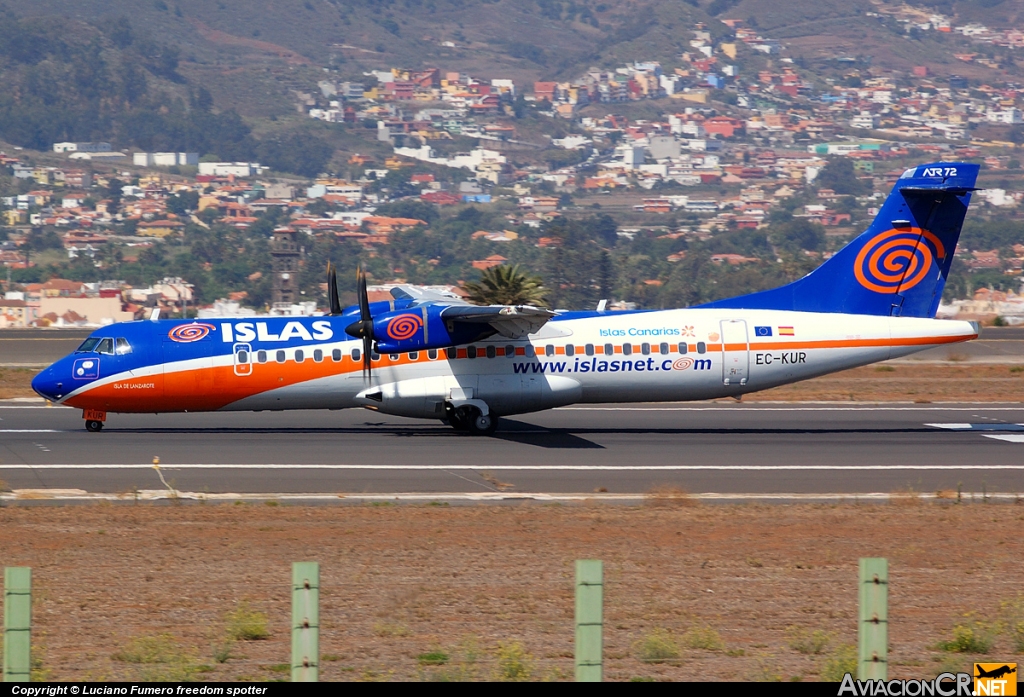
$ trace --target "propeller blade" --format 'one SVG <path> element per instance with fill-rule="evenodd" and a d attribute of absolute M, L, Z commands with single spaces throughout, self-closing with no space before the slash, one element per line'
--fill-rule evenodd
<path fill-rule="evenodd" d="M 363 376 L 365 381 L 372 377 L 371 354 L 373 348 L 372 343 L 373 342 L 372 337 L 368 334 L 364 334 L 363 339 Z"/>
<path fill-rule="evenodd" d="M 373 321 L 369 307 L 366 276 L 360 265 L 357 269 L 357 291 L 360 313 L 360 320 L 351 324 L 346 328 L 346 332 L 351 336 L 363 339 L 362 364 L 364 381 L 372 377 L 371 353 L 373 349 Z"/>
<path fill-rule="evenodd" d="M 327 266 L 328 286 L 329 316 L 340 315 L 342 312 L 338 291 L 336 269 L 335 265 L 329 261 Z"/>
<path fill-rule="evenodd" d="M 357 289 L 360 313 L 360 319 L 365 322 L 371 320 L 368 298 L 366 279 L 366 274 L 359 266 L 357 269 Z"/>

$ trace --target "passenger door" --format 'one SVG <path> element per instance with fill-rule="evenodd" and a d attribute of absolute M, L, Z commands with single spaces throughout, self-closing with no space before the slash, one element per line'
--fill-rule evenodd
<path fill-rule="evenodd" d="M 749 360 L 749 344 L 747 332 L 747 325 L 745 320 L 720 320 L 722 348 L 723 370 L 723 384 L 728 385 L 746 385 L 748 380 Z"/>
<path fill-rule="evenodd" d="M 253 368 L 253 358 L 251 345 L 247 343 L 236 343 L 233 347 L 233 354 L 234 374 L 238 376 L 251 376 Z"/>

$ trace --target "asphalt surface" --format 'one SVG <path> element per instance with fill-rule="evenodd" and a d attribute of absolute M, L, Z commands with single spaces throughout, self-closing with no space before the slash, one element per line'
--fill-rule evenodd
<path fill-rule="evenodd" d="M 0 329 L 0 366 L 17 366 L 40 367 L 47 365 L 72 352 L 91 331 L 79 329 Z M 985 328 L 980 338 L 970 342 L 941 347 L 918 353 L 900 360 L 948 360 L 951 355 L 961 359 L 983 362 L 1024 362 L 1024 327 Z"/>
<path fill-rule="evenodd" d="M 1016 493 L 1024 486 L 1024 406 L 983 404 L 947 405 L 768 405 L 724 403 L 580 406 L 506 419 L 495 436 L 483 438 L 460 434 L 437 422 L 413 421 L 362 410 L 156 415 L 111 415 L 102 433 L 86 433 L 78 410 L 9 402 L 0 404 L 0 477 L 10 489 L 71 489 L 113 493 L 170 488 L 194 492 L 366 494 L 459 492 L 640 493 L 669 488 L 695 493 L 863 493 L 953 490 Z M 160 457 L 160 473 L 152 467 L 153 457 Z"/>
<path fill-rule="evenodd" d="M 0 333 L 0 366 L 38 366 L 47 365 L 75 350 L 93 330 L 89 329 L 2 329 Z"/>

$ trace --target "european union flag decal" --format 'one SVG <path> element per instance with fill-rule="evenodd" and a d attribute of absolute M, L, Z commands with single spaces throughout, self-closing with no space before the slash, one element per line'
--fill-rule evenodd
<path fill-rule="evenodd" d="M 768 326 L 755 326 L 754 328 L 756 337 L 769 337 L 773 336 L 772 327 Z"/>

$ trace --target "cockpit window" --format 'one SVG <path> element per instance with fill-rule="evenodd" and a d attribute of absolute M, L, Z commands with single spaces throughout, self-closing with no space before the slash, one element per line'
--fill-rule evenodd
<path fill-rule="evenodd" d="M 100 342 L 96 349 L 97 352 L 103 354 L 114 354 L 114 343 L 112 338 L 102 338 Z"/>
<path fill-rule="evenodd" d="M 123 355 L 131 353 L 132 351 L 131 345 L 129 343 L 126 338 L 116 338 L 116 347 L 115 351 L 117 355 Z"/>
<path fill-rule="evenodd" d="M 89 352 L 94 351 L 97 345 L 100 341 L 100 338 L 89 337 L 76 349 L 76 353 Z"/>

